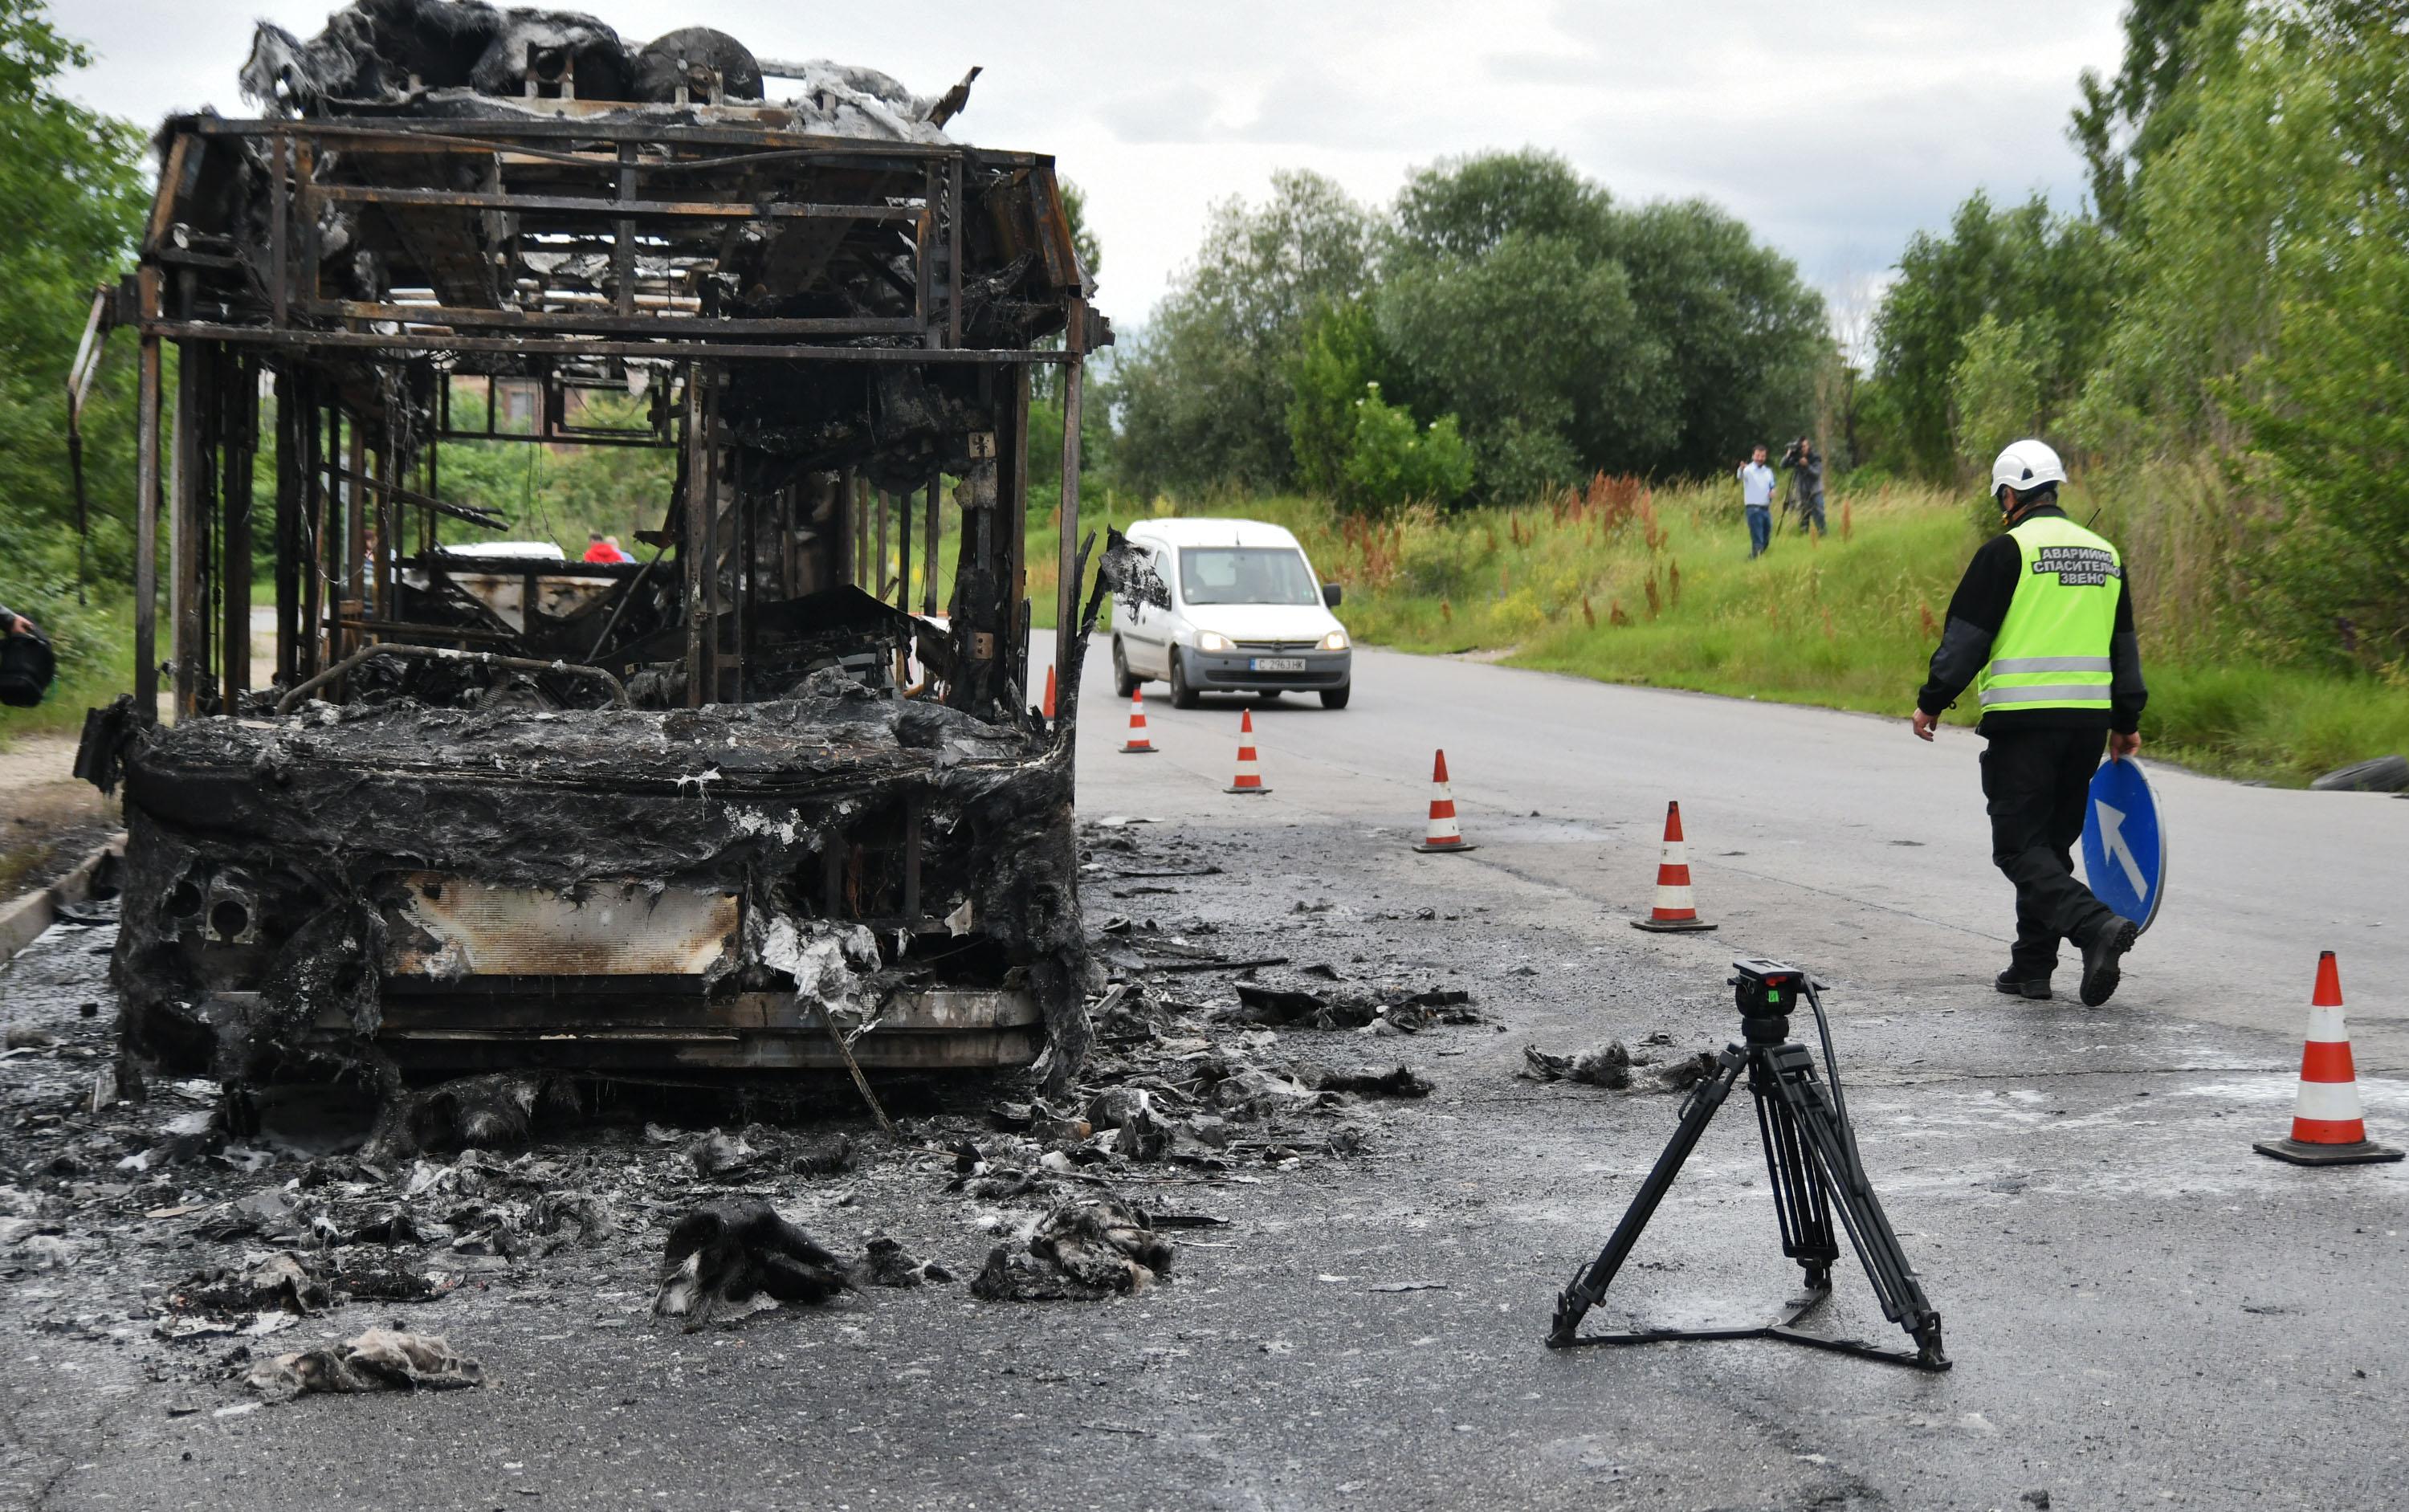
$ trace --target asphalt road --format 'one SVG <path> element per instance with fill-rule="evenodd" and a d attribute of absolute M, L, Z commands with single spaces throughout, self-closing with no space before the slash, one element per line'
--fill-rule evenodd
<path fill-rule="evenodd" d="M 2402 959 L 2382 910 L 2400 906 L 2404 802 L 2246 790 L 2161 772 L 2178 828 L 2178 891 L 2109 1009 L 2013 1002 L 1989 991 L 2008 910 L 1984 853 L 1969 736 L 1925 749 L 1895 725 L 1364 653 L 1354 708 L 1276 707 L 1257 719 L 1269 798 L 1224 796 L 1237 709 L 1149 710 L 1161 756 L 1117 756 L 1122 712 L 1099 696 L 1081 738 L 1082 814 L 1157 818 L 1147 842 L 1220 871 L 1173 885 L 1090 879 L 1087 908 L 1363 975 L 1465 986 L 1495 1023 L 1395 1039 L 1282 1032 L 1280 1052 L 1334 1064 L 1411 1064 L 1437 1085 L 1425 1101 L 1367 1106 L 1364 1155 L 1261 1178 L 1133 1175 L 1134 1198 L 1230 1219 L 1183 1242 L 1173 1283 L 1111 1304 L 988 1305 L 952 1291 L 883 1292 L 689 1336 L 647 1322 L 648 1250 L 636 1241 L 418 1306 L 356 1306 L 293 1331 L 305 1339 L 389 1321 L 442 1332 L 485 1360 L 493 1383 L 475 1392 L 250 1404 L 126 1326 L 42 1314 L 40 1275 L 9 1282 L 19 1318 L 0 1354 L 0 1490 L 35 1506 L 1365 1508 L 1517 1507 L 1914 1508 L 2383 1507 L 2409 1482 L 2409 1167 L 2301 1172 L 2249 1150 L 2286 1126 L 2314 951 L 2340 948 L 2379 1131 L 2409 1134 L 2409 1091 L 2398 1078 Z M 1540 1346 L 1557 1289 L 1605 1238 L 1673 1124 L 1678 1099 L 1518 1080 L 1522 1050 L 1666 1032 L 1681 1049 L 1721 1044 L 1733 1028 L 1725 963 L 1743 953 L 1790 956 L 1829 978 L 1839 1052 L 1868 1170 L 1946 1326 L 1955 1370 L 1939 1375 L 1754 1342 L 1551 1353 Z M 1731 1108 L 1704 1142 L 1595 1325 L 1755 1320 L 1790 1289 L 1746 1109 Z M 957 1266 L 990 1243 L 924 1175 L 900 1170 L 783 1193 L 780 1206 L 820 1233 L 887 1224 Z M 1639 935 L 1666 799 L 1682 800 L 1709 937 Z M 1415 856 L 1431 748 L 1445 742 L 1474 856 Z M 1825 1327 L 1895 1338 L 1845 1259 Z M 58 1002 L 91 994 L 92 967 L 52 943 Z M 6 1013 L 42 1012 L 43 993 L 15 986 Z"/>
<path fill-rule="evenodd" d="M 1991 864 L 1977 769 L 1980 737 L 1952 727 L 1928 747 L 1913 739 L 1905 721 L 1916 669 L 1902 669 L 1901 718 L 1889 719 L 1596 683 L 1455 659 L 1358 650 L 1352 705 L 1337 713 L 1293 695 L 1267 707 L 1215 697 L 1195 712 L 1170 709 L 1163 684 L 1147 684 L 1147 714 L 1162 756 L 1140 764 L 1111 755 L 1126 727 L 1099 646 L 1083 674 L 1091 698 L 1080 745 L 1084 805 L 1138 805 L 1195 816 L 1223 813 L 1240 708 L 1253 707 L 1270 813 L 1420 836 L 1435 748 L 1445 748 L 1464 835 L 1483 848 L 1469 864 L 1507 871 L 1626 916 L 1649 909 L 1667 800 L 1681 801 L 1701 913 L 1724 925 L 1718 935 L 1664 944 L 1667 961 L 1711 964 L 1739 952 L 1796 959 L 1868 991 L 1957 998 L 2004 968 L 2013 929 L 2011 890 Z M 2409 802 L 2383 796 L 2247 787 L 2154 764 L 2143 752 L 2169 832 L 2171 871 L 2164 910 L 2129 960 L 2116 1008 L 2298 1036 L 2320 949 L 2338 952 L 2360 1066 L 2408 1072 Z M 2070 993 L 2080 967 L 2070 951 L 2057 983 Z"/>

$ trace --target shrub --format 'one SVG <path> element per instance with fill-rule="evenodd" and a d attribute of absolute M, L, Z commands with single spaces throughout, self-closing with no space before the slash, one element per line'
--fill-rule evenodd
<path fill-rule="evenodd" d="M 1409 410 L 1384 402 L 1378 382 L 1370 382 L 1355 404 L 1353 432 L 1343 470 L 1347 496 L 1371 509 L 1390 510 L 1410 503 L 1450 504 L 1462 497 L 1471 487 L 1474 467 L 1472 454 L 1450 414 L 1418 428 Z"/>

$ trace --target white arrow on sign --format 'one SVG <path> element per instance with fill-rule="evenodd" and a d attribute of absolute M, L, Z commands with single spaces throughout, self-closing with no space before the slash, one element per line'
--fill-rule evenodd
<path fill-rule="evenodd" d="M 2099 818 L 2104 852 L 2122 868 L 2139 900 L 2147 901 L 2149 886 L 2137 859 L 2120 830 L 2127 814 L 2102 801 L 2094 800 Z"/>

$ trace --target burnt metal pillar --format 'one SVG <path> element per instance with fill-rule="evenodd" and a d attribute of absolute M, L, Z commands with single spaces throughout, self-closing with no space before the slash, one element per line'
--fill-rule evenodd
<path fill-rule="evenodd" d="M 425 492 L 429 499 L 440 499 L 440 433 L 443 426 L 440 424 L 429 431 L 426 439 L 425 459 Z M 426 554 L 434 551 L 440 542 L 440 512 L 430 506 L 424 511 L 421 551 Z M 439 373 L 437 380 L 448 415 L 450 380 L 448 375 Z"/>
<path fill-rule="evenodd" d="M 1014 364 L 1004 376 L 1009 408 L 999 427 L 998 487 L 1006 569 L 1004 574 L 1008 679 L 1021 688 L 1020 704 L 1032 703 L 1029 675 L 1029 598 L 1027 590 L 1026 535 L 1028 525 L 1029 445 L 1028 439 L 1032 372 L 1027 364 Z M 1025 711 L 1014 709 L 1016 718 Z"/>
<path fill-rule="evenodd" d="M 353 415 L 349 424 L 341 493 L 345 502 L 339 577 L 341 587 L 336 612 L 338 626 L 335 654 L 339 658 L 350 655 L 357 648 L 353 642 L 353 633 L 340 627 L 339 621 L 364 618 L 367 501 L 362 484 L 367 471 L 366 428 L 361 416 Z M 523 603 L 522 613 L 531 624 L 534 606 Z"/>
<path fill-rule="evenodd" d="M 850 499 L 855 584 L 875 595 L 875 583 L 870 559 L 872 500 L 873 497 L 867 476 L 858 473 L 853 476 Z"/>
<path fill-rule="evenodd" d="M 303 382 L 281 371 L 276 377 L 276 491 L 273 516 L 275 633 L 275 678 L 281 684 L 289 687 L 298 681 L 298 629 L 296 621 L 302 512 L 306 491 L 304 445 L 301 439 L 311 416 Z"/>
<path fill-rule="evenodd" d="M 224 520 L 221 579 L 224 614 L 222 710 L 230 715 L 237 712 L 238 696 L 249 688 L 252 653 L 251 605 L 253 470 L 258 422 L 258 368 L 254 359 L 245 358 L 228 363 L 228 382 L 220 388 L 222 467 L 221 501 Z"/>
<path fill-rule="evenodd" d="M 1065 342 L 1070 356 L 1062 370 L 1063 419 L 1056 618 L 1055 664 L 1060 684 L 1066 688 L 1074 685 L 1068 663 L 1080 599 L 1080 584 L 1078 581 L 1079 489 L 1083 389 L 1085 300 L 1075 298 L 1068 303 Z"/>
<path fill-rule="evenodd" d="M 395 608 L 392 564 L 397 546 L 400 509 L 393 496 L 395 454 L 389 430 L 382 439 L 374 456 L 376 485 L 372 497 L 376 522 L 373 542 L 371 583 L 374 596 L 373 613 L 363 613 L 362 619 L 392 621 L 399 617 Z M 522 608 L 527 623 L 532 624 L 532 605 Z"/>
<path fill-rule="evenodd" d="M 161 498 L 160 456 L 163 355 L 161 338 L 146 333 L 139 338 L 137 419 L 135 641 L 135 698 L 138 716 L 147 722 L 156 721 L 159 684 L 156 636 L 158 528 Z M 137 275 L 145 315 L 156 313 L 157 272 L 146 267 Z"/>
<path fill-rule="evenodd" d="M 743 688 L 756 597 L 757 545 L 753 505 L 746 492 L 743 454 L 731 447 L 728 459 L 729 518 L 734 534 L 734 569 L 729 576 L 731 598 L 727 622 L 728 644 L 724 648 L 728 662 L 719 674 L 727 685 L 719 690 L 722 701 L 742 702 L 745 697 Z"/>
<path fill-rule="evenodd" d="M 887 590 L 888 532 L 888 519 L 891 509 L 890 496 L 883 488 L 873 491 L 876 510 L 873 575 L 873 595 L 884 603 Z"/>
<path fill-rule="evenodd" d="M 957 494 L 961 514 L 955 570 L 947 610 L 952 668 L 947 682 L 945 701 L 953 707 L 985 714 L 994 695 L 994 669 L 1001 617 L 996 612 L 1002 595 L 988 548 L 996 531 L 997 501 L 996 438 L 992 432 L 975 432 L 967 437 L 968 466 Z"/>
<path fill-rule="evenodd" d="M 303 635 L 297 662 L 303 679 L 313 676 L 326 665 L 325 617 L 328 538 L 333 528 L 333 494 L 327 474 L 339 449 L 338 414 L 332 405 L 322 405 L 315 382 L 307 386 L 308 404 L 303 424 L 305 474 L 304 516 L 306 558 L 302 563 L 303 611 L 299 618 Z"/>
<path fill-rule="evenodd" d="M 712 626 L 711 515 L 715 501 L 712 460 L 712 423 L 709 369 L 699 362 L 688 369 L 684 398 L 685 510 L 679 539 L 679 553 L 684 572 L 686 648 L 687 706 L 700 708 L 713 689 L 715 670 L 711 642 Z"/>
<path fill-rule="evenodd" d="M 855 476 L 849 469 L 837 473 L 833 496 L 833 518 L 828 523 L 831 545 L 829 554 L 835 577 L 834 586 L 858 583 L 856 554 L 854 543 L 856 539 Z"/>
<path fill-rule="evenodd" d="M 206 549 L 199 501 L 203 493 L 202 426 L 203 395 L 212 365 L 205 343 L 179 342 L 179 368 L 170 468 L 170 514 L 172 706 L 179 720 L 196 713 L 201 670 L 195 667 L 205 610 L 201 591 L 201 557 Z"/>
<path fill-rule="evenodd" d="M 962 299 L 962 275 L 964 190 L 961 154 L 957 151 L 948 157 L 946 191 L 947 288 L 946 348 L 959 348 L 963 343 Z"/>
<path fill-rule="evenodd" d="M 612 240 L 614 311 L 622 317 L 634 315 L 636 309 L 637 264 L 636 255 L 636 223 L 632 219 L 622 217 L 613 222 Z M 637 199 L 637 174 L 638 148 L 636 142 L 628 141 L 619 144 L 615 198 L 623 205 Z"/>
<path fill-rule="evenodd" d="M 913 563 L 913 502 L 910 492 L 898 493 L 893 498 L 897 508 L 899 538 L 897 559 L 898 584 L 895 606 L 908 614 L 912 602 Z"/>
<path fill-rule="evenodd" d="M 926 489 L 924 544 L 922 613 L 931 615 L 936 613 L 940 555 L 940 479 L 932 477 Z"/>

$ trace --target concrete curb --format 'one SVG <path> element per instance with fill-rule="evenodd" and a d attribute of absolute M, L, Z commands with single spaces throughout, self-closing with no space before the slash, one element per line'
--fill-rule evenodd
<path fill-rule="evenodd" d="M 15 957 L 55 921 L 59 905 L 89 900 L 94 879 L 103 859 L 112 852 L 121 852 L 127 835 L 120 830 L 90 854 L 69 872 L 45 887 L 25 894 L 0 906 L 0 961 Z"/>

